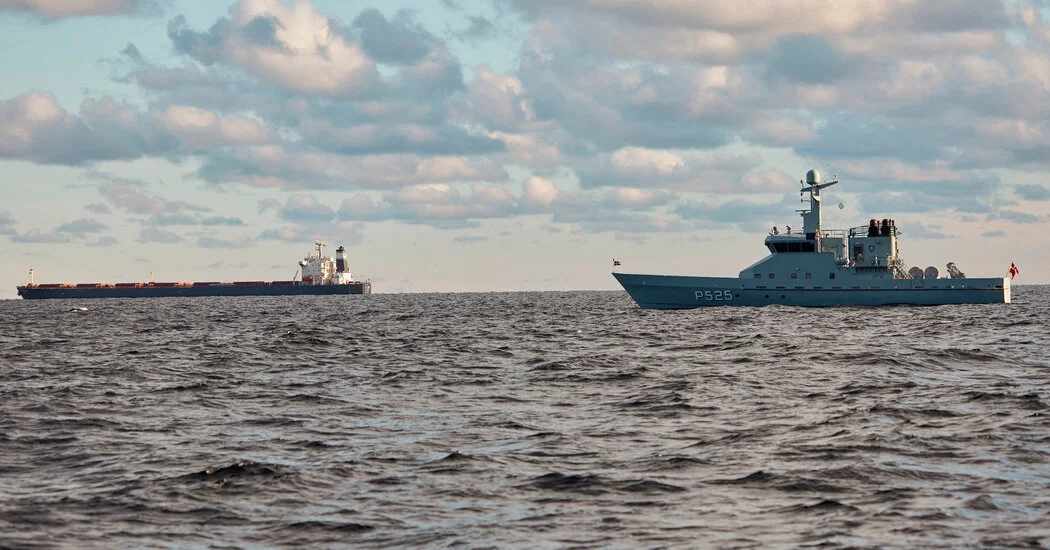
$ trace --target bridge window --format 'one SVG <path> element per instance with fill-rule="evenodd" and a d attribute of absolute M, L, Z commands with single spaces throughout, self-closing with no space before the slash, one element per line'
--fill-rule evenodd
<path fill-rule="evenodd" d="M 796 240 L 792 241 L 767 243 L 770 250 L 777 253 L 790 253 L 811 252 L 815 252 L 816 250 L 814 241 L 804 240 L 806 241 Z"/>
<path fill-rule="evenodd" d="M 773 279 L 775 278 L 775 274 L 773 273 L 769 273 L 768 275 L 768 279 Z"/>
<path fill-rule="evenodd" d="M 798 278 L 798 274 L 796 273 L 791 273 L 791 279 L 796 279 Z"/>
<path fill-rule="evenodd" d="M 812 274 L 810 273 L 806 273 L 805 275 L 805 279 L 812 279 Z"/>
<path fill-rule="evenodd" d="M 754 273 L 754 278 L 757 279 L 761 279 L 761 274 L 759 273 Z"/>
<path fill-rule="evenodd" d="M 829 273 L 829 279 L 835 279 L 835 276 L 836 274 L 832 272 L 833 273 Z"/>

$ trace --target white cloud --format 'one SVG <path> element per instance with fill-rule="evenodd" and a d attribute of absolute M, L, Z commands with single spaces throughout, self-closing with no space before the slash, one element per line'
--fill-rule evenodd
<path fill-rule="evenodd" d="M 280 218 L 288 221 L 317 222 L 329 221 L 335 217 L 335 211 L 330 207 L 319 202 L 317 198 L 311 195 L 293 194 L 287 198 L 285 203 L 278 212 Z"/>
<path fill-rule="evenodd" d="M 648 208 L 665 204 L 672 200 L 675 197 L 669 192 L 661 190 L 629 188 L 617 188 L 606 192 L 605 197 L 606 202 L 614 208 L 632 209 L 641 208 Z"/>
<path fill-rule="evenodd" d="M 804 144 L 815 140 L 817 135 L 810 124 L 803 120 L 791 118 L 776 118 L 759 120 L 746 132 L 750 141 L 759 144 L 786 147 Z"/>
<path fill-rule="evenodd" d="M 289 90 L 334 96 L 359 94 L 373 87 L 379 78 L 376 66 L 358 44 L 348 40 L 336 25 L 334 19 L 317 11 L 310 1 L 298 1 L 289 7 L 276 0 L 241 0 L 230 7 L 230 18 L 222 20 L 205 34 L 185 28 L 185 19 L 177 19 L 168 31 L 177 48 L 205 62 L 213 62 L 220 59 Z"/>
<path fill-rule="evenodd" d="M 198 107 L 183 105 L 170 105 L 166 109 L 144 112 L 110 97 L 86 98 L 81 103 L 79 116 L 69 113 L 58 104 L 54 94 L 34 91 L 8 100 L 0 100 L 0 119 L 7 122 L 0 126 L 0 157 L 27 159 L 41 163 L 78 165 L 105 160 L 129 160 L 146 156 L 195 154 L 239 144 L 263 143 L 269 139 L 269 132 L 262 123 L 253 119 L 234 115 L 222 115 Z"/>
<path fill-rule="evenodd" d="M 487 159 L 474 160 L 462 157 L 424 157 L 416 155 L 372 155 L 349 157 L 335 154 L 290 152 L 279 146 L 246 146 L 229 153 L 209 155 L 197 174 L 204 180 L 215 183 L 242 183 L 257 187 L 271 187 L 289 190 L 314 189 L 391 189 L 431 182 L 503 181 L 507 177 L 502 167 Z"/>
<path fill-rule="evenodd" d="M 0 11 L 5 9 L 32 13 L 47 18 L 60 18 L 82 16 L 103 16 L 159 13 L 167 2 L 160 0 L 0 0 Z"/>
<path fill-rule="evenodd" d="M 533 176 L 524 181 L 522 185 L 523 189 L 523 203 L 526 208 L 531 209 L 543 209 L 551 205 L 558 195 L 558 190 L 556 186 L 552 181 L 539 177 Z"/>
<path fill-rule="evenodd" d="M 685 161 L 680 157 L 668 151 L 630 147 L 617 150 L 611 155 L 610 160 L 613 167 L 625 173 L 656 173 L 653 175 L 666 176 L 686 168 Z"/>
<path fill-rule="evenodd" d="M 487 124 L 490 129 L 503 131 L 524 129 L 535 123 L 536 115 L 522 84 L 518 78 L 511 76 L 500 76 L 487 67 L 483 66 L 474 70 L 474 79 L 470 88 L 469 99 L 479 118 Z"/>
<path fill-rule="evenodd" d="M 155 227 L 147 227 L 142 228 L 138 239 L 136 240 L 140 243 L 149 243 L 172 244 L 183 242 L 183 237 L 176 233 Z"/>
<path fill-rule="evenodd" d="M 169 105 L 165 110 L 152 112 L 153 116 L 158 125 L 179 139 L 181 151 L 205 151 L 229 145 L 265 143 L 269 138 L 269 133 L 263 124 L 253 119 L 235 116 L 221 116 L 215 112 L 188 105 Z"/>

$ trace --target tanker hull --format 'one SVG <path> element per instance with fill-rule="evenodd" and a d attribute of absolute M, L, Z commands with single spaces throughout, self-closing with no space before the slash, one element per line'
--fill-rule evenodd
<path fill-rule="evenodd" d="M 37 286 L 18 286 L 18 295 L 25 299 L 70 299 L 200 297 L 237 296 L 283 296 L 306 295 L 352 295 L 371 294 L 371 282 L 357 282 L 348 284 L 316 285 L 276 285 L 272 284 L 246 285 L 185 286 L 181 287 L 152 287 L 148 286 L 134 287 L 62 288 L 41 288 Z"/>

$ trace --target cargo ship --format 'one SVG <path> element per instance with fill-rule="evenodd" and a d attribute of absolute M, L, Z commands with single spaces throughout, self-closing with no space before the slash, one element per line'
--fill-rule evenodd
<path fill-rule="evenodd" d="M 343 246 L 338 247 L 335 257 L 325 257 L 323 251 L 325 244 L 322 239 L 315 242 L 316 252 L 309 254 L 298 264 L 301 277 L 283 281 L 260 281 L 158 282 L 78 283 L 38 284 L 34 282 L 34 270 L 30 268 L 30 283 L 17 287 L 17 294 L 25 299 L 140 298 L 181 297 L 321 295 L 369 295 L 372 289 L 370 280 L 358 281 L 353 279 L 346 251 Z"/>

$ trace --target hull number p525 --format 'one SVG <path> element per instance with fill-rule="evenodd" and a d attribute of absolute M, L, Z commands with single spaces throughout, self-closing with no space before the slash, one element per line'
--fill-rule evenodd
<path fill-rule="evenodd" d="M 731 301 L 733 297 L 732 291 L 728 290 L 695 290 L 695 296 L 697 301 Z"/>

